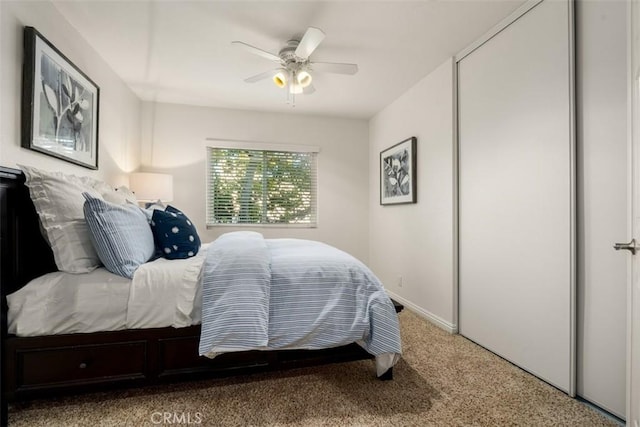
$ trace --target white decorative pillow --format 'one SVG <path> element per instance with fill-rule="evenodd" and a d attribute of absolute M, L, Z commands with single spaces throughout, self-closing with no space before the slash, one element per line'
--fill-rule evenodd
<path fill-rule="evenodd" d="M 138 202 L 136 196 L 130 189 L 125 186 L 121 186 L 106 192 L 102 193 L 104 200 L 113 203 L 123 205 L 128 203 L 133 204 L 137 206 Z"/>
<path fill-rule="evenodd" d="M 166 207 L 159 199 L 158 201 L 151 203 L 153 204 L 149 204 L 144 208 L 140 208 L 147 218 L 147 221 L 150 223 L 152 219 L 153 213 L 156 210 L 165 211 Z"/>
<path fill-rule="evenodd" d="M 137 205 L 138 201 L 134 193 L 130 189 L 125 186 L 122 186 L 115 188 L 106 182 L 89 177 L 85 176 L 81 177 L 78 177 L 83 184 L 94 189 L 101 195 L 103 199 L 112 203 L 123 204 L 129 202 Z"/>
<path fill-rule="evenodd" d="M 84 185 L 92 188 L 102 195 L 106 193 L 114 191 L 113 186 L 103 181 L 95 179 L 91 177 L 85 176 L 80 176 L 82 177 L 77 177 Z"/>
<path fill-rule="evenodd" d="M 26 166 L 19 165 L 26 177 L 26 184 L 48 241 L 52 249 L 57 267 L 61 271 L 72 273 L 84 273 L 92 271 L 100 265 L 100 260 L 92 244 L 87 223 L 84 217 L 83 205 L 85 200 L 81 193 L 86 192 L 97 198 L 102 198 L 99 192 L 90 186 L 79 177 L 58 172 L 50 172 Z"/>

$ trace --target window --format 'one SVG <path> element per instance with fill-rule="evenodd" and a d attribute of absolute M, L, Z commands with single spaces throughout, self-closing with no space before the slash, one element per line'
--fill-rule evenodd
<path fill-rule="evenodd" d="M 207 147 L 208 169 L 207 196 L 207 226 L 213 226 L 229 224 L 284 225 L 296 225 L 306 227 L 315 227 L 317 220 L 317 152 L 305 152 L 260 150 L 239 148 L 221 148 Z"/>

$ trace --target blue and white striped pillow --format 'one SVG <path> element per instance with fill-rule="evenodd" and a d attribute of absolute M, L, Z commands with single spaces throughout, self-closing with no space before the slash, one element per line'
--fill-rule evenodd
<path fill-rule="evenodd" d="M 147 261 L 154 255 L 155 247 L 152 232 L 145 216 L 138 207 L 131 205 L 119 205 L 95 198 L 87 193 L 82 193 L 85 199 L 84 210 L 85 218 L 89 227 L 91 239 L 97 254 L 108 271 L 130 279 L 139 266 Z"/>

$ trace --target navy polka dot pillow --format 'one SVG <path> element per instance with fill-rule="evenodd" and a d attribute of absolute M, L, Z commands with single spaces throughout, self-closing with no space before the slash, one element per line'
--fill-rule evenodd
<path fill-rule="evenodd" d="M 164 210 L 154 210 L 150 224 L 153 233 L 156 250 L 164 257 L 168 259 L 182 259 L 194 256 L 198 253 L 201 243 L 195 227 L 184 213 L 170 205 Z"/>

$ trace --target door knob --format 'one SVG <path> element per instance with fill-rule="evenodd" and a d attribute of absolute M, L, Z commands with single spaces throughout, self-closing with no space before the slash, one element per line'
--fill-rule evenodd
<path fill-rule="evenodd" d="M 614 245 L 614 249 L 617 250 L 627 250 L 631 251 L 634 256 L 639 248 L 636 246 L 636 242 L 634 237 L 629 243 L 615 243 Z"/>

